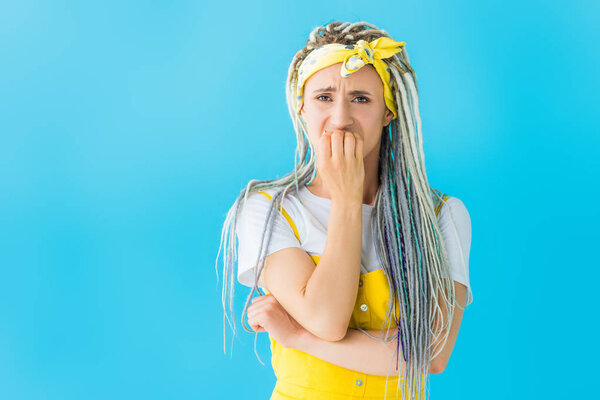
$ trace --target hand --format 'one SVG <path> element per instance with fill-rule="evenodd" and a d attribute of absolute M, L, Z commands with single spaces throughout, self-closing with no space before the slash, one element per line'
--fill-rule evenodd
<path fill-rule="evenodd" d="M 358 201 L 362 204 L 363 189 L 365 173 L 364 169 L 363 152 L 363 140 L 360 136 L 346 131 L 335 130 L 331 131 L 324 131 L 319 140 L 317 152 L 317 171 L 319 175 L 323 180 L 330 193 L 333 200 L 340 200 L 353 199 Z"/>
<path fill-rule="evenodd" d="M 252 304 L 247 308 L 248 321 L 249 325 L 257 332 L 263 332 L 267 331 L 278 343 L 287 348 L 296 348 L 301 335 L 305 333 L 305 329 L 289 315 L 273 295 L 267 294 L 256 297 L 252 299 Z"/>

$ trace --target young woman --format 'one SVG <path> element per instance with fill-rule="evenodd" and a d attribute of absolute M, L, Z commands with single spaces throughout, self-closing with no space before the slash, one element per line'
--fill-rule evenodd
<path fill-rule="evenodd" d="M 277 382 L 270 399 L 427 398 L 428 375 L 444 371 L 457 337 L 465 305 L 473 301 L 467 272 L 471 236 L 470 217 L 460 199 L 447 196 L 429 186 L 424 165 L 416 79 L 402 42 L 395 42 L 386 32 L 365 22 L 351 23 L 333 22 L 312 32 L 306 45 L 293 59 L 288 75 L 287 100 L 298 143 L 294 170 L 279 180 L 250 181 L 228 212 L 222 234 L 225 244 L 223 283 L 223 308 L 229 293 L 232 314 L 234 291 L 233 264 L 238 257 L 238 281 L 252 288 L 243 311 L 255 332 L 268 332 Z M 388 391 L 388 383 L 395 383 L 396 389 Z M 252 297 L 261 288 L 267 293 Z M 240 242 L 236 253 L 235 234 Z"/>

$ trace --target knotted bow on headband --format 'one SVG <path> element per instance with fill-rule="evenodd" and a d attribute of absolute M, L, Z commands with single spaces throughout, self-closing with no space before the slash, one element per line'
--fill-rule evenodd
<path fill-rule="evenodd" d="M 346 77 L 367 64 L 373 64 L 382 81 L 384 88 L 384 97 L 387 108 L 394 113 L 394 120 L 397 116 L 396 103 L 393 94 L 393 86 L 389 67 L 382 59 L 388 58 L 401 51 L 405 42 L 398 42 L 386 37 L 381 37 L 371 42 L 360 40 L 354 45 L 345 45 L 338 43 L 333 43 L 318 47 L 307 56 L 300 65 L 297 85 L 296 112 L 300 113 L 303 103 L 303 91 L 306 80 L 317 71 L 337 63 L 342 62 L 340 73 L 342 77 Z"/>

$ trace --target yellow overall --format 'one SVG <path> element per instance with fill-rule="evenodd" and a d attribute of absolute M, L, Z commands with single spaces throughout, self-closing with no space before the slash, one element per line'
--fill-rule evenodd
<path fill-rule="evenodd" d="M 272 365 L 277 381 L 270 400 L 283 400 L 287 399 L 310 400 L 384 399 L 387 378 L 387 395 L 385 399 L 400 399 L 403 378 L 400 378 L 400 387 L 396 395 L 399 376 L 392 373 L 389 377 L 367 374 L 345 368 L 328 362 L 296 349 L 283 347 L 269 334 L 272 356 Z M 383 269 L 379 268 L 373 271 L 360 274 L 357 298 L 348 328 L 370 330 L 381 330 L 383 326 L 388 305 L 389 287 Z M 284 216 L 290 224 L 296 237 L 300 241 L 296 226 L 286 211 L 280 208 Z M 395 321 L 391 317 L 389 335 L 397 334 Z M 320 256 L 311 256 L 317 266 Z M 258 192 L 270 199 L 270 194 L 263 192 Z M 440 211 L 441 205 L 436 208 L 436 215 Z M 422 375 L 422 388 L 426 376 Z M 425 398 L 425 394 L 422 390 L 420 398 Z M 393 361 L 389 360 L 395 368 L 395 356 Z M 399 316 L 399 311 L 397 306 L 395 315 Z M 398 366 L 402 361 L 401 353 Z M 449 197 L 444 196 L 444 201 Z"/>

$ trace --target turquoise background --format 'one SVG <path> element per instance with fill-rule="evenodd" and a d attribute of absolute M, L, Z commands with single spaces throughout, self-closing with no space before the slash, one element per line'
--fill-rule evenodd
<path fill-rule="evenodd" d="M 281 177 L 292 169 L 295 139 L 285 100 L 285 82 L 290 61 L 314 27 L 336 20 L 367 21 L 387 30 L 396 40 L 403 41 L 418 76 L 426 162 L 431 185 L 463 200 L 473 221 L 470 274 L 474 300 L 465 313 L 458 340 L 445 373 L 432 376 L 432 399 L 551 399 L 591 397 L 599 353 L 597 348 L 598 236 L 598 127 L 599 3 L 594 1 L 399 1 L 234 2 L 152 1 L 147 2 L 3 1 L 0 10 L 0 399 L 268 399 L 274 383 L 266 334 L 259 334 L 256 348 L 265 366 L 254 356 L 254 336 L 240 328 L 241 308 L 248 289 L 236 284 L 237 335 L 231 355 L 231 329 L 227 329 L 227 356 L 223 351 L 223 313 L 215 263 L 225 213 L 248 180 Z"/>

